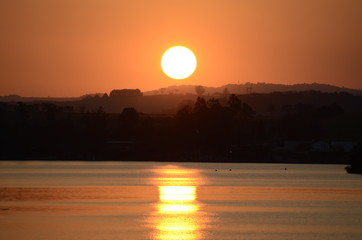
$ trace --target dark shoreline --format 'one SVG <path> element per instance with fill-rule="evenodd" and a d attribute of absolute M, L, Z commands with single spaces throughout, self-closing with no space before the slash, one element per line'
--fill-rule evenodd
<path fill-rule="evenodd" d="M 361 149 L 362 135 L 362 97 L 341 93 L 328 94 L 314 91 L 283 93 L 232 95 L 225 94 L 217 97 L 199 95 L 196 99 L 185 102 L 180 102 L 177 110 L 171 114 L 144 114 L 134 107 L 137 101 L 143 98 L 138 90 L 138 96 L 129 97 L 123 96 L 85 98 L 84 103 L 89 103 L 91 107 L 79 107 L 58 105 L 54 103 L 0 103 L 0 150 L 0 159 L 11 161 L 74 161 L 119 161 L 223 163 L 341 164 L 350 165 L 357 170 L 361 160 L 361 154 L 357 152 Z M 116 105 L 118 113 L 107 112 L 107 103 Z M 159 100 L 170 102 L 175 96 L 162 95 Z"/>
<path fill-rule="evenodd" d="M 73 159 L 75 160 L 63 159 L 50 160 L 42 159 L 10 159 L 12 160 L 6 159 L 1 159 L 0 162 L 91 162 L 95 162 L 99 163 L 104 162 L 155 162 L 163 163 L 161 162 L 174 163 L 172 162 L 179 163 L 235 163 L 258 164 L 307 164 L 330 165 L 349 165 L 349 163 L 343 162 L 327 162 L 323 161 L 315 162 L 291 161 L 227 161 L 229 160 L 224 161 L 220 161 L 216 160 L 212 161 L 206 161 L 176 160 L 154 160 L 156 159 L 148 160 L 85 160 Z"/>

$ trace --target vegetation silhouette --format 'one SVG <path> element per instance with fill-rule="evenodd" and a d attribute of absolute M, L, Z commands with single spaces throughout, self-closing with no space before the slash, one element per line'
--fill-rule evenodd
<path fill-rule="evenodd" d="M 196 94 L 199 96 L 200 96 L 205 93 L 205 88 L 202 86 L 196 86 L 195 89 Z"/>
<path fill-rule="evenodd" d="M 116 90 L 109 94 L 89 96 L 78 102 L 0 102 L 0 110 L 1 144 L 0 159 L 7 160 L 17 159 L 22 160 L 34 159 L 40 160 L 113 160 L 167 161 L 290 162 L 317 163 L 351 163 L 352 172 L 359 168 L 362 157 L 351 150 L 362 140 L 362 97 L 344 93 L 323 93 L 314 91 L 259 94 L 255 93 L 240 95 L 235 94 L 211 96 L 179 95 L 175 94 L 154 96 L 143 96 L 139 90 Z M 152 104 L 159 104 L 164 101 L 180 107 L 173 113 L 153 114 L 140 112 L 136 107 L 152 108 Z M 109 112 L 118 107 L 122 109 Z"/>

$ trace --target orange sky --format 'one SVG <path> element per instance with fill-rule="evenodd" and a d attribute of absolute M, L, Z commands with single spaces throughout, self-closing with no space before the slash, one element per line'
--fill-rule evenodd
<path fill-rule="evenodd" d="M 362 0 L 218 0 L 181 0 L 122 0 L 1 0 L 0 7 L 0 95 L 17 94 L 24 96 L 79 96 L 86 93 L 105 92 L 122 88 L 139 88 L 143 91 L 152 90 L 171 85 L 188 84 L 214 86 L 240 82 L 264 82 L 288 84 L 317 82 L 362 89 Z M 164 51 L 174 45 L 184 45 L 193 50 L 198 59 L 198 68 L 190 78 L 183 80 L 174 80 L 167 77 L 160 68 L 160 60 Z"/>

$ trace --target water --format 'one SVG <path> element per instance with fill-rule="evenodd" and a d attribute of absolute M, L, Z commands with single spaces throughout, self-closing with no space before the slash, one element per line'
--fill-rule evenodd
<path fill-rule="evenodd" d="M 61 240 L 138 239 L 180 240 L 217 239 L 294 239 L 298 240 L 307 239 L 362 239 L 362 176 L 346 174 L 343 165 L 258 164 L 179 163 L 111 162 L 0 162 L 0 239 L 29 240 L 57 239 Z"/>

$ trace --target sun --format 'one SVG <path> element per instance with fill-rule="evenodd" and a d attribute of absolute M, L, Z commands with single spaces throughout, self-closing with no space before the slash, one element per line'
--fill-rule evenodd
<path fill-rule="evenodd" d="M 176 79 L 184 79 L 190 76 L 195 71 L 197 64 L 196 56 L 194 54 L 191 50 L 183 46 L 175 46 L 168 49 L 163 55 L 161 61 L 161 66 L 164 73 L 171 78 Z"/>

